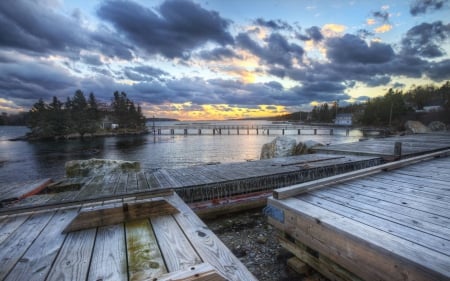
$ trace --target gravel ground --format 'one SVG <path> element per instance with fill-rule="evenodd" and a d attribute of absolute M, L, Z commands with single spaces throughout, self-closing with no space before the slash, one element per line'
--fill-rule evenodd
<path fill-rule="evenodd" d="M 327 280 L 317 273 L 311 272 L 306 276 L 298 274 L 287 266 L 287 260 L 293 255 L 281 247 L 277 240 L 277 236 L 278 230 L 267 223 L 267 220 L 260 209 L 224 216 L 214 219 L 205 220 L 206 224 L 241 261 L 259 281 L 276 281 L 280 280 L 285 281 L 324 281 Z"/>

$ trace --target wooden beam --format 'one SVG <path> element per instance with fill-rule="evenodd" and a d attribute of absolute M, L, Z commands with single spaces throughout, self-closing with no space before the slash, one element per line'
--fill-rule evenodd
<path fill-rule="evenodd" d="M 99 206 L 88 209 L 80 212 L 76 218 L 72 220 L 68 226 L 62 232 L 66 233 L 86 229 L 102 226 L 112 225 L 129 221 L 178 213 L 179 211 L 164 199 L 162 198 L 154 198 L 149 200 L 133 203 L 122 203 L 117 206 L 117 204 L 113 205 Z"/>
<path fill-rule="evenodd" d="M 203 263 L 191 267 L 187 270 L 182 270 L 169 273 L 161 276 L 156 279 L 159 281 L 223 281 L 228 280 L 216 271 L 217 270 L 208 263 Z"/>
<path fill-rule="evenodd" d="M 298 195 L 307 192 L 335 184 L 355 179 L 382 172 L 383 171 L 388 171 L 396 169 L 416 163 L 438 157 L 446 156 L 450 155 L 450 149 L 445 150 L 423 155 L 414 157 L 390 163 L 346 173 L 321 179 L 277 189 L 273 191 L 273 197 L 276 199 L 282 199 Z"/>

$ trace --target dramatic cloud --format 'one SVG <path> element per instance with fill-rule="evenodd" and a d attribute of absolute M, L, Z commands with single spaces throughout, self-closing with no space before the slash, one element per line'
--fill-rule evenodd
<path fill-rule="evenodd" d="M 441 43 L 448 39 L 450 36 L 450 24 L 445 25 L 441 21 L 437 21 L 433 23 L 423 23 L 419 25 L 415 26 L 408 31 L 402 41 L 403 52 L 408 55 L 416 55 L 421 56 L 427 58 L 433 58 L 440 57 L 446 54 L 444 49 L 440 47 Z"/>
<path fill-rule="evenodd" d="M 217 61 L 220 60 L 227 59 L 235 57 L 236 58 L 242 58 L 236 54 L 232 49 L 227 48 L 223 48 L 219 47 L 221 48 L 216 48 L 212 50 L 208 51 L 204 51 L 200 52 L 200 57 L 205 60 Z"/>
<path fill-rule="evenodd" d="M 274 30 L 292 30 L 292 26 L 285 22 L 281 20 L 265 20 L 261 18 L 259 18 L 255 20 L 255 24 L 261 26 L 273 29 Z"/>
<path fill-rule="evenodd" d="M 443 8 L 445 3 L 449 1 L 445 0 L 417 0 L 411 5 L 410 9 L 410 13 L 415 16 L 419 14 L 423 14 L 427 12 L 429 10 L 439 10 Z"/>
<path fill-rule="evenodd" d="M 89 39 L 85 32 L 79 26 L 75 20 L 56 13 L 42 5 L 41 6 L 39 1 L 32 1 L 19 0 L 15 1 L 0 1 L 0 47 L 16 48 L 33 52 L 44 53 L 50 51 L 59 51 L 63 52 L 83 48 L 89 45 Z"/>
<path fill-rule="evenodd" d="M 130 1 L 115 0 L 106 2 L 101 5 L 98 11 L 98 15 L 103 19 L 112 23 L 116 29 L 149 54 L 161 54 L 169 58 L 188 58 L 192 50 L 208 42 L 214 42 L 221 45 L 233 44 L 233 38 L 227 30 L 230 22 L 220 17 L 217 12 L 205 10 L 201 6 L 190 1 L 174 0 L 169 0 L 162 3 L 155 11 Z"/>
<path fill-rule="evenodd" d="M 386 11 L 374 11 L 376 12 L 372 12 L 374 13 L 372 14 L 374 18 L 380 19 L 383 23 L 385 23 L 389 21 L 389 17 L 390 17 L 388 12 Z"/>
<path fill-rule="evenodd" d="M 337 63 L 354 63 L 371 64 L 384 63 L 391 60 L 394 56 L 394 52 L 391 46 L 383 43 L 373 42 L 369 45 L 362 39 L 354 35 L 347 34 L 342 37 L 336 37 L 328 39 L 326 43 L 327 49 L 327 55 L 329 59 Z"/>
<path fill-rule="evenodd" d="M 307 35 L 297 34 L 297 37 L 301 40 L 305 41 L 312 40 L 315 42 L 320 42 L 324 37 L 321 32 L 320 28 L 316 26 L 315 26 L 308 28 L 305 30 L 306 34 Z"/>
<path fill-rule="evenodd" d="M 278 65 L 288 68 L 291 68 L 293 64 L 293 59 L 297 59 L 298 61 L 302 61 L 302 57 L 304 53 L 303 48 L 298 45 L 293 43 L 289 43 L 283 36 L 277 33 L 272 33 L 269 37 L 264 40 L 268 45 L 264 47 L 259 45 L 258 43 L 251 39 L 249 35 L 245 33 L 240 33 L 236 38 L 238 44 L 243 48 L 248 50 L 269 64 Z"/>

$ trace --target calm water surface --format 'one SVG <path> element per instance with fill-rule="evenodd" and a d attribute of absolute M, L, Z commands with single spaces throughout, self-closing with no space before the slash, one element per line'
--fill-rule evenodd
<path fill-rule="evenodd" d="M 259 159 L 262 145 L 273 140 L 278 135 L 253 135 L 242 134 L 238 135 L 194 135 L 156 136 L 150 135 L 97 138 L 85 140 L 74 140 L 41 142 L 9 141 L 9 139 L 23 135 L 29 130 L 25 127 L 18 127 L 0 126 L 0 183 L 17 182 L 48 177 L 58 178 L 64 176 L 64 165 L 67 160 L 99 158 L 140 161 L 142 169 L 153 169 L 182 167 L 217 162 L 225 163 Z M 315 136 L 307 135 L 298 137 L 293 130 L 291 137 L 298 141 L 315 140 L 324 143 L 339 143 L 356 141 L 361 135 L 359 131 L 351 131 L 350 137 L 346 137 L 344 131 L 336 133 L 332 136 L 327 135 Z M 243 121 L 230 121 L 225 124 L 253 125 L 270 124 L 270 122 L 260 121 L 247 122 Z M 168 125 L 174 123 L 162 122 L 155 125 Z"/>

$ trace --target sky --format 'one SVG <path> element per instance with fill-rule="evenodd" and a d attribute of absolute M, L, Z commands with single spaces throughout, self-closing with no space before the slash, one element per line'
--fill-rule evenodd
<path fill-rule="evenodd" d="M 268 0 L 166 0 L 162 1 L 84 0 L 1 0 L 0 5 L 0 112 L 11 114 L 28 110 L 41 98 L 49 103 L 54 95 L 63 102 L 79 88 L 87 95 L 92 92 L 101 102 L 110 102 L 115 91 L 126 92 L 129 98 L 141 106 L 146 116 L 176 118 L 182 120 L 217 120 L 280 115 L 301 110 L 308 111 L 316 104 L 337 102 L 342 106 L 385 94 L 389 88 L 407 90 L 415 85 L 440 84 L 450 79 L 450 4 L 448 0 L 382 1 Z"/>

